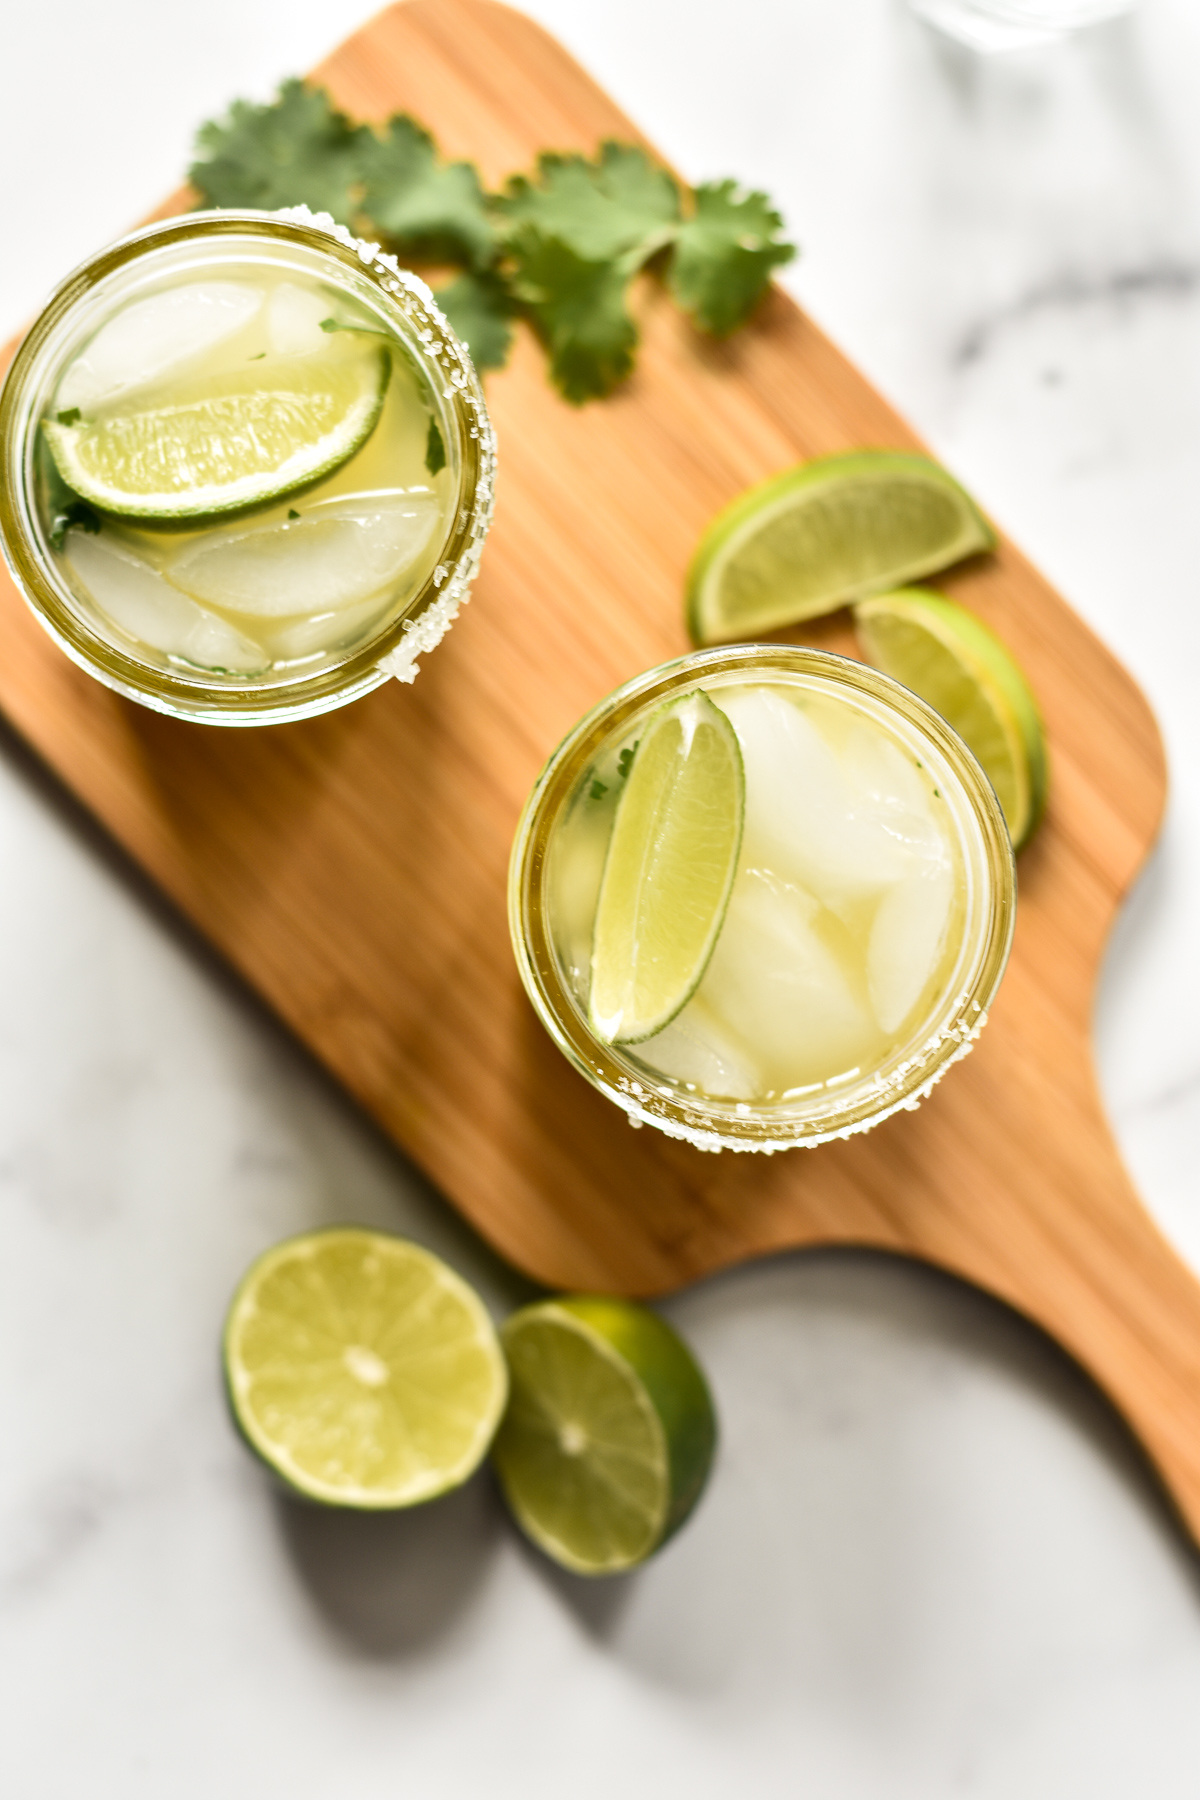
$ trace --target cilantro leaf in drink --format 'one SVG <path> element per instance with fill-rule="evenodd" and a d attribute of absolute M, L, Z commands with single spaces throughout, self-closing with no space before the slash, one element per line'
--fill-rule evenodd
<path fill-rule="evenodd" d="M 46 511 L 49 521 L 49 540 L 55 550 L 62 551 L 68 530 L 74 527 L 92 535 L 100 533 L 102 526 L 101 515 L 63 480 L 43 434 L 40 434 L 36 453 L 40 479 L 44 486 L 46 497 Z M 72 409 L 78 419 L 78 409 Z M 59 423 L 64 419 L 59 413 Z"/>
<path fill-rule="evenodd" d="M 494 271 L 467 271 L 434 293 L 454 332 L 467 346 L 477 369 L 501 368 L 507 360 L 512 340 L 511 319 L 517 308 L 506 281 Z"/>
<path fill-rule="evenodd" d="M 429 421 L 426 444 L 425 465 L 427 472 L 432 476 L 436 476 L 446 465 L 445 444 L 436 420 L 432 416 Z"/>
<path fill-rule="evenodd" d="M 54 549 L 61 551 L 69 528 L 78 528 L 91 535 L 98 535 L 102 529 L 100 516 L 88 502 L 81 498 L 69 502 L 51 515 L 49 540 Z"/>
<path fill-rule="evenodd" d="M 300 203 L 329 214 L 348 225 L 356 214 L 364 141 L 373 135 L 363 126 L 353 126 L 345 115 L 333 108 L 325 91 L 308 89 L 299 79 L 284 81 L 275 102 L 263 106 L 236 100 L 224 119 L 205 123 L 197 135 L 198 160 L 189 169 L 188 178 L 209 206 L 275 209 Z"/>
<path fill-rule="evenodd" d="M 494 261 L 499 244 L 477 169 L 468 162 L 439 163 L 432 136 L 406 114 L 392 117 L 382 138 L 370 132 L 361 143 L 360 168 L 364 182 L 363 207 L 378 231 L 392 246 L 416 257 L 465 263 L 470 268 L 485 269 Z"/>
<path fill-rule="evenodd" d="M 704 330 L 720 337 L 729 334 L 746 320 L 768 286 L 773 269 L 793 260 L 796 248 L 779 237 L 784 222 L 763 192 L 745 192 L 732 179 L 703 185 L 694 192 L 694 213 L 678 230 L 668 276 L 671 294 Z"/>

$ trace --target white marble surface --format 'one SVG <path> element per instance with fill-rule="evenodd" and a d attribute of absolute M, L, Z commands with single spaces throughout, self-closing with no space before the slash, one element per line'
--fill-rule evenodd
<path fill-rule="evenodd" d="M 1200 1788 L 1200 1585 L 1197 1567 L 1112 1413 L 1044 1341 L 976 1294 L 882 1258 L 787 1257 L 704 1285 L 669 1306 L 712 1372 L 725 1431 L 720 1467 L 694 1525 L 638 1577 L 598 1588 L 557 1576 L 516 1541 L 483 1479 L 440 1508 L 392 1521 L 320 1516 L 276 1499 L 231 1436 L 218 1391 L 216 1337 L 230 1289 L 250 1255 L 285 1232 L 351 1216 L 409 1232 L 440 1248 L 505 1305 L 509 1279 L 10 743 L 0 756 L 0 1693 L 0 1788 L 16 1800 L 463 1797 L 810 1795 L 827 1799 L 1190 1800 Z M 889 0 L 533 1 L 529 9 L 557 30 L 688 174 L 736 173 L 773 189 L 806 249 L 793 287 L 1141 677 L 1164 724 L 1176 783 L 1164 845 L 1122 922 L 1102 987 L 1097 1036 L 1103 1080 L 1121 1141 L 1149 1205 L 1200 1267 L 1200 976 L 1193 923 L 1200 884 L 1200 624 L 1195 493 L 1200 472 L 1200 16 L 1192 0 L 1145 0 L 1137 17 L 1051 51 L 984 65 L 935 40 Z M 117 232 L 176 182 L 197 120 L 313 61 L 371 10 L 362 0 L 213 0 L 201 11 L 136 0 L 35 8 L 4 0 L 0 65 L 0 329 L 14 329 L 66 266 Z"/>

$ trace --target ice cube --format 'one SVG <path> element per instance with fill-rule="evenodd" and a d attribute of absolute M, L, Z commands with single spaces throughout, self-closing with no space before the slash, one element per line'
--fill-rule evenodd
<path fill-rule="evenodd" d="M 954 891 L 953 872 L 948 862 L 917 864 L 913 872 L 886 892 L 877 909 L 868 944 L 868 984 L 872 1005 L 881 1029 L 890 1036 L 900 1029 L 932 979 L 943 947 Z"/>
<path fill-rule="evenodd" d="M 742 750 L 747 782 L 742 867 L 771 869 L 795 885 L 809 890 L 835 910 L 887 886 L 906 872 L 909 859 L 904 845 L 886 829 L 877 806 L 866 806 L 856 797 L 835 751 L 800 705 L 764 686 L 716 692 L 714 697 L 733 725 Z"/>
<path fill-rule="evenodd" d="M 915 761 L 878 727 L 863 720 L 851 722 L 842 739 L 839 759 L 852 789 L 866 801 L 924 815 L 928 814 L 928 794 Z"/>
<path fill-rule="evenodd" d="M 266 525 L 238 524 L 211 531 L 178 552 L 165 567 L 169 581 L 193 598 L 246 614 L 282 619 L 357 605 L 400 580 L 427 546 L 440 517 L 439 503 L 430 489 L 416 488 L 343 496 L 307 506 L 299 499 L 300 518 Z"/>
<path fill-rule="evenodd" d="M 717 946 L 697 995 L 727 1029 L 745 1042 L 768 1075 L 772 1088 L 788 1088 L 824 1080 L 858 1064 L 878 1045 L 878 1033 L 866 1005 L 855 995 L 850 978 L 817 930 L 820 909 L 812 895 L 762 870 L 745 868 L 737 879 Z"/>
<path fill-rule="evenodd" d="M 268 302 L 266 325 L 269 348 L 277 354 L 289 355 L 301 354 L 329 346 L 329 335 L 321 329 L 321 323 L 330 316 L 330 300 L 316 292 L 285 281 L 274 288 Z"/>
<path fill-rule="evenodd" d="M 654 1070 L 715 1098 L 750 1101 L 763 1094 L 767 1085 L 745 1046 L 719 1019 L 698 994 L 666 1028 L 644 1043 L 630 1048 L 633 1055 Z"/>
<path fill-rule="evenodd" d="M 839 748 L 839 761 L 850 790 L 851 804 L 856 814 L 875 819 L 883 830 L 917 857 L 946 862 L 950 856 L 943 815 L 935 816 L 930 786 L 917 767 L 914 757 L 877 727 L 864 721 L 852 725 Z"/>
<path fill-rule="evenodd" d="M 91 410 L 110 401 L 128 389 L 175 375 L 247 327 L 262 307 L 264 291 L 245 282 L 209 281 L 169 289 L 128 305 L 107 322 L 63 374 L 55 400 L 54 410 Z"/>
<path fill-rule="evenodd" d="M 207 669 L 249 674 L 264 671 L 270 660 L 262 648 L 223 620 L 214 617 L 169 585 L 155 569 L 106 533 L 94 536 L 75 529 L 68 533 L 62 555 L 80 586 L 107 618 L 132 640 Z"/>
<path fill-rule="evenodd" d="M 298 621 L 289 621 L 280 627 L 260 627 L 268 636 L 273 659 L 278 662 L 298 661 L 354 643 L 380 624 L 390 605 L 387 599 L 376 596 L 357 606 L 337 608 L 313 614 Z"/>

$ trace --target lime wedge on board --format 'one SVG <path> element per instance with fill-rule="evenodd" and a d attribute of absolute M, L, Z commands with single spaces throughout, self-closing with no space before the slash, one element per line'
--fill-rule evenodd
<path fill-rule="evenodd" d="M 390 354 L 383 346 L 336 342 L 317 353 L 281 358 L 178 385 L 137 406 L 112 406 L 74 419 L 69 411 L 41 423 L 63 481 L 98 508 L 121 516 L 170 522 L 268 504 L 333 471 L 357 451 L 373 430 L 382 410 L 391 368 Z"/>
<path fill-rule="evenodd" d="M 601 882 L 594 925 L 589 1020 L 601 1042 L 637 1043 L 651 1037 L 677 1015 L 700 983 L 719 935 L 736 871 L 744 818 L 744 779 L 740 749 L 729 719 L 698 689 L 661 707 L 650 719 L 641 737 L 616 813 Z"/>
<path fill-rule="evenodd" d="M 511 1397 L 492 1455 L 506 1499 L 522 1529 L 549 1557 L 577 1573 L 599 1576 L 631 1568 L 654 1552 L 691 1512 L 708 1476 L 716 1441 L 716 1419 L 707 1383 L 688 1347 L 660 1316 L 634 1303 L 604 1298 L 575 1297 L 534 1304 L 514 1314 L 501 1329 L 510 1369 Z"/>
<path fill-rule="evenodd" d="M 849 601 L 929 574 L 994 545 L 994 533 L 972 500 L 944 469 L 924 455 L 902 451 L 864 450 L 824 457 L 797 466 L 749 490 L 717 516 L 704 533 L 689 569 L 686 588 L 687 627 L 698 645 L 750 638 L 826 613 Z"/>
<path fill-rule="evenodd" d="M 461 1278 L 431 1253 L 405 1240 L 355 1227 L 310 1233 L 275 1246 L 251 1266 L 236 1293 L 227 1318 L 223 1349 L 227 1389 L 237 1424 L 252 1448 L 289 1486 L 312 1500 L 361 1509 L 401 1508 L 431 1499 L 464 1483 L 485 1456 L 507 1401 L 507 1372 L 495 1330 L 481 1300 Z"/>
<path fill-rule="evenodd" d="M 962 737 L 989 778 L 1002 808 L 1015 851 L 1027 844 L 1044 811 L 1048 779 L 1045 733 L 1035 697 L 1024 674 L 1004 644 L 972 612 L 941 596 L 919 589 L 904 589 L 865 601 L 855 608 L 856 628 L 868 660 L 928 702 Z"/>

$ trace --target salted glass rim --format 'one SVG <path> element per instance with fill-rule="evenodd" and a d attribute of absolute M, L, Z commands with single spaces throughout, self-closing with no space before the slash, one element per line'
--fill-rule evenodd
<path fill-rule="evenodd" d="M 694 652 L 646 671 L 607 695 L 575 725 L 548 759 L 526 802 L 515 835 L 509 868 L 508 903 L 510 933 L 522 983 L 544 1027 L 576 1070 L 624 1111 L 633 1126 L 649 1125 L 704 1150 L 773 1151 L 820 1144 L 868 1130 L 900 1110 L 914 1110 L 953 1064 L 969 1052 L 983 1027 L 1008 958 L 1015 924 L 1016 882 L 1012 847 L 1000 805 L 982 768 L 958 735 L 928 704 L 886 674 L 849 658 L 800 646 L 748 644 Z M 711 679 L 752 681 L 758 673 L 802 674 L 836 698 L 848 688 L 875 713 L 931 744 L 956 782 L 955 817 L 966 856 L 973 849 L 976 859 L 967 876 L 974 883 L 958 966 L 942 1003 L 926 1014 L 899 1054 L 875 1074 L 804 1103 L 763 1107 L 686 1095 L 596 1039 L 561 970 L 552 935 L 545 892 L 554 833 L 593 760 L 643 713 L 678 690 Z"/>
<path fill-rule="evenodd" d="M 254 726 L 313 716 L 351 702 L 393 677 L 410 682 L 417 672 L 417 657 L 435 647 L 468 597 L 492 514 L 496 442 L 476 370 L 424 283 L 376 245 L 359 240 L 327 215 L 296 207 L 274 212 L 250 208 L 194 211 L 142 226 L 81 263 L 59 283 L 18 347 L 0 387 L 0 459 L 10 478 L 0 485 L 0 546 L 18 588 L 42 626 L 74 662 L 103 684 L 153 710 L 207 724 Z M 386 630 L 311 674 L 283 683 L 247 679 L 234 686 L 204 680 L 204 675 L 161 670 L 114 646 L 86 623 L 47 554 L 32 492 L 33 444 L 49 368 L 72 313 L 95 288 L 150 252 L 195 239 L 240 237 L 274 240 L 315 252 L 370 283 L 406 348 L 417 357 L 442 403 L 443 423 L 450 424 L 459 474 L 454 510 L 436 567 Z"/>

